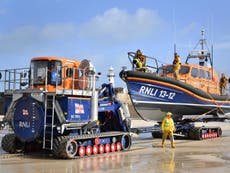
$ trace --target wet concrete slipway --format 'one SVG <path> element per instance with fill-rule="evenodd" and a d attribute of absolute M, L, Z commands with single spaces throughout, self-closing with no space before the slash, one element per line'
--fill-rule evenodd
<path fill-rule="evenodd" d="M 133 144 L 130 150 L 126 152 L 112 153 L 85 158 L 72 160 L 65 160 L 55 159 L 50 155 L 44 153 L 20 155 L 13 155 L 5 154 L 1 149 L 0 154 L 0 172 L 3 173 L 101 173 L 105 172 L 116 173 L 125 173 L 129 172 L 136 173 L 165 173 L 169 172 L 182 173 L 194 173 L 198 172 L 219 173 L 230 173 L 230 123 L 219 123 L 218 125 L 222 126 L 223 132 L 222 137 L 200 141 L 186 140 L 176 140 L 176 149 L 171 148 L 168 140 L 165 149 L 160 147 L 161 139 L 152 139 L 150 134 L 142 134 L 138 136 L 133 136 Z"/>

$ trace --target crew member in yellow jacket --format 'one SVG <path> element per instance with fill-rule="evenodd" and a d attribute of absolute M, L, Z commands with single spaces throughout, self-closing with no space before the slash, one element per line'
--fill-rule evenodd
<path fill-rule="evenodd" d="M 226 89 L 228 79 L 227 78 L 223 72 L 221 75 L 219 86 L 220 84 L 220 95 L 223 95 Z"/>
<path fill-rule="evenodd" d="M 165 141 L 169 135 L 169 137 L 171 142 L 171 147 L 174 148 L 175 148 L 174 138 L 173 136 L 173 132 L 175 132 L 176 128 L 175 130 L 174 122 L 172 118 L 172 114 L 171 112 L 167 112 L 165 118 L 163 119 L 161 127 L 163 135 L 162 138 L 162 147 L 164 147 Z"/>
<path fill-rule="evenodd" d="M 136 54 L 133 60 L 134 65 L 135 63 L 136 69 L 136 70 L 146 72 L 146 66 L 145 68 L 146 64 L 146 56 L 142 54 L 141 50 L 139 48 L 136 52 Z"/>
<path fill-rule="evenodd" d="M 180 79 L 179 72 L 181 67 L 181 63 L 180 56 L 176 53 L 175 52 L 173 64 L 174 78 L 178 80 Z"/>

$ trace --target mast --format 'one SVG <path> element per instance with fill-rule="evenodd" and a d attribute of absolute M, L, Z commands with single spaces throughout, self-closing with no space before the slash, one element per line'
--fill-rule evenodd
<path fill-rule="evenodd" d="M 201 49 L 204 50 L 205 39 L 204 36 L 204 30 L 201 31 L 202 39 L 200 40 L 201 44 Z"/>
<path fill-rule="evenodd" d="M 208 48 L 204 34 L 205 31 L 203 29 L 201 32 L 201 38 L 197 44 L 191 52 L 187 57 L 185 64 L 186 62 L 187 64 L 190 59 L 194 59 L 195 58 L 199 60 L 199 65 L 202 66 L 203 66 L 209 62 L 212 68 L 213 66 L 213 64 L 211 54 Z M 200 49 L 198 49 L 198 47 L 200 44 Z"/>

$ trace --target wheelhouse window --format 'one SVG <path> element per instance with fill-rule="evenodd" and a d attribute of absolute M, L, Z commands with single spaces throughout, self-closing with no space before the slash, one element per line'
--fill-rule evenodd
<path fill-rule="evenodd" d="M 171 65 L 167 66 L 163 66 L 159 68 L 158 73 L 160 74 L 164 74 L 173 73 L 173 66 Z"/>
<path fill-rule="evenodd" d="M 165 68 L 165 72 L 168 74 L 169 73 L 173 73 L 173 66 L 171 65 L 172 66 L 168 66 Z"/>
<path fill-rule="evenodd" d="M 160 67 L 158 73 L 161 74 L 166 74 L 173 73 L 173 65 L 167 65 L 169 66 L 164 66 Z M 188 74 L 190 70 L 190 67 L 186 66 L 181 66 L 179 73 L 182 74 Z"/>
<path fill-rule="evenodd" d="M 206 71 L 206 79 L 210 80 L 211 79 L 211 75 L 209 71 Z"/>
<path fill-rule="evenodd" d="M 205 79 L 206 78 L 205 71 L 204 70 L 200 70 L 200 77 Z"/>
<path fill-rule="evenodd" d="M 199 76 L 199 72 L 197 68 L 192 68 L 191 74 L 193 78 L 194 76 L 195 78 Z"/>
<path fill-rule="evenodd" d="M 190 69 L 188 66 L 181 66 L 181 68 L 179 72 L 181 74 L 188 74 Z"/>

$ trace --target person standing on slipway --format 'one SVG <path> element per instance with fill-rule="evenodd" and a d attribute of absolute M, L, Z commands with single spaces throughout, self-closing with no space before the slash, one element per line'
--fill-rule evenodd
<path fill-rule="evenodd" d="M 174 122 L 172 118 L 172 114 L 171 112 L 167 112 L 165 118 L 163 119 L 161 127 L 163 135 L 162 136 L 162 148 L 164 147 L 165 143 L 165 141 L 169 135 L 169 137 L 171 142 L 171 147 L 174 148 L 175 148 L 174 138 L 173 136 L 173 132 L 175 132 L 176 128 L 175 130 Z"/>

